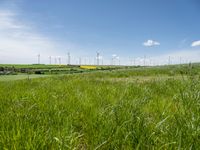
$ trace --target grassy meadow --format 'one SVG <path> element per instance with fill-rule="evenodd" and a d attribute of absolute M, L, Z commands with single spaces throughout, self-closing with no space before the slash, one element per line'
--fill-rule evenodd
<path fill-rule="evenodd" d="M 77 74 L 68 74 L 60 76 L 55 75 L 42 78 L 26 78 L 22 80 L 0 80 L 0 149 L 8 150 L 13 149 L 19 150 L 20 149 L 87 149 L 91 150 L 124 149 L 200 149 L 200 73 L 198 64 L 194 65 L 170 66 L 142 68 L 123 68 L 118 70 L 89 72 Z"/>

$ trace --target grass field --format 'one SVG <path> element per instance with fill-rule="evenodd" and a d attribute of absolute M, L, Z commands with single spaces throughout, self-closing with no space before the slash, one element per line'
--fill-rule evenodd
<path fill-rule="evenodd" d="M 35 68 L 40 69 L 55 68 L 67 68 L 67 66 L 65 65 L 52 65 L 38 64 L 32 64 L 28 65 L 24 64 L 16 64 L 18 65 L 14 64 L 0 64 L 0 67 L 8 67 L 23 68 Z"/>
<path fill-rule="evenodd" d="M 31 75 L 26 75 L 22 74 L 20 75 L 4 75 L 0 76 L 0 81 L 8 81 L 19 80 L 28 79 L 39 78 L 44 77 L 48 77 L 51 75 L 33 75 L 35 74 Z"/>
<path fill-rule="evenodd" d="M 15 80 L 9 79 L 5 82 L 0 80 L 0 149 L 97 149 L 171 149 L 200 149 L 200 94 L 199 65 L 194 67 L 182 66 L 143 68 L 135 68 L 123 69 L 112 71 L 102 71 L 78 74 L 73 74 L 58 76 L 51 76 L 44 78 L 34 78 L 27 80 Z"/>

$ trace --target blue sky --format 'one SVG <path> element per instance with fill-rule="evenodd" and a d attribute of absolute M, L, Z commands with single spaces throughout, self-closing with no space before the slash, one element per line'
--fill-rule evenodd
<path fill-rule="evenodd" d="M 42 63 L 48 63 L 48 55 L 56 58 L 61 57 L 62 63 L 66 63 L 66 53 L 70 52 L 73 63 L 76 63 L 80 57 L 88 63 L 94 62 L 96 51 L 100 52 L 105 64 L 109 64 L 112 57 L 118 56 L 122 64 L 126 64 L 130 63 L 130 59 L 134 58 L 140 63 L 145 55 L 150 64 L 150 59 L 160 64 L 167 63 L 169 55 L 176 64 L 182 57 L 182 61 L 196 61 L 200 60 L 200 19 L 198 19 L 200 12 L 200 2 L 197 0 L 169 0 L 165 1 L 161 0 L 0 0 L 0 63 L 37 63 L 37 54 L 40 54 Z"/>

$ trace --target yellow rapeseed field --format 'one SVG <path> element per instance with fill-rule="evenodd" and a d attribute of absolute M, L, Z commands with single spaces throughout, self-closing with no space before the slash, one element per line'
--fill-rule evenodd
<path fill-rule="evenodd" d="M 80 66 L 81 69 L 97 69 L 97 67 L 95 66 Z"/>

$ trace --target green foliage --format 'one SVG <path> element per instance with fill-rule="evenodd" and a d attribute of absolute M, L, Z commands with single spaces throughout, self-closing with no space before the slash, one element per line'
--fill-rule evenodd
<path fill-rule="evenodd" d="M 182 74 L 188 76 L 180 76 L 179 70 L 185 70 L 182 68 L 176 70 L 172 67 L 168 68 L 136 68 L 135 73 L 132 68 L 115 71 L 104 71 L 89 73 L 60 76 L 52 76 L 44 78 L 4 82 L 0 82 L 0 149 L 199 149 L 200 137 L 200 99 L 199 95 L 200 83 L 198 72 L 194 74 Z M 174 69 L 173 76 L 169 73 Z M 131 80 L 137 78 L 139 80 Z M 196 67 L 192 68 L 197 70 Z"/>

